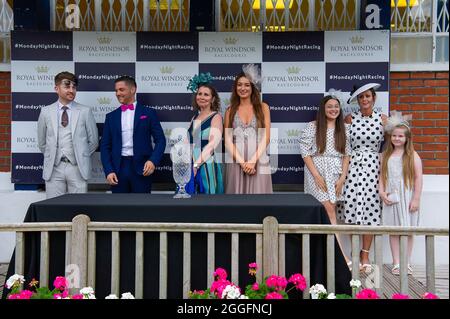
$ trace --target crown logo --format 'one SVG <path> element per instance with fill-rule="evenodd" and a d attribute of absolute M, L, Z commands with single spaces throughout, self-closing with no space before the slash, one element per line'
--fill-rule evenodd
<path fill-rule="evenodd" d="M 288 129 L 286 133 L 288 137 L 296 137 L 300 136 L 301 131 L 297 129 L 290 129 L 289 131 Z"/>
<path fill-rule="evenodd" d="M 111 98 L 103 97 L 99 98 L 98 97 L 97 101 L 99 104 L 104 105 L 109 105 L 111 102 Z"/>
<path fill-rule="evenodd" d="M 108 37 L 98 37 L 97 40 L 99 44 L 110 44 L 110 43 L 112 40 L 112 38 Z"/>
<path fill-rule="evenodd" d="M 231 37 L 227 37 L 223 39 L 223 42 L 227 45 L 233 45 L 237 43 L 238 41 L 238 39 L 236 38 Z"/>
<path fill-rule="evenodd" d="M 47 66 L 42 65 L 40 66 L 35 67 L 35 69 L 37 72 L 38 73 L 46 73 L 48 72 L 50 68 Z"/>
<path fill-rule="evenodd" d="M 171 74 L 175 69 L 174 67 L 168 66 L 164 66 L 160 67 L 160 72 L 163 74 Z"/>
<path fill-rule="evenodd" d="M 164 132 L 165 136 L 166 136 L 170 137 L 171 135 L 172 129 L 167 128 L 167 129 L 164 130 Z"/>
<path fill-rule="evenodd" d="M 350 38 L 351 43 L 354 44 L 359 44 L 363 42 L 364 41 L 364 37 L 358 36 L 354 36 Z"/>
<path fill-rule="evenodd" d="M 300 67 L 296 67 L 292 66 L 290 68 L 289 66 L 286 70 L 288 74 L 298 74 L 300 72 L 301 68 Z"/>

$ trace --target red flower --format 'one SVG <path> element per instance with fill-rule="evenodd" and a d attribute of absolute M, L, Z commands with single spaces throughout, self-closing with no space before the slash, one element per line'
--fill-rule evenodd
<path fill-rule="evenodd" d="M 213 275 L 216 280 L 226 280 L 227 276 L 227 271 L 226 273 L 225 269 L 221 268 L 217 268 L 214 273 Z"/>
<path fill-rule="evenodd" d="M 271 292 L 273 293 L 268 293 L 265 298 L 266 299 L 283 299 L 283 296 L 280 294 L 276 292 Z"/>
<path fill-rule="evenodd" d="M 61 276 L 57 276 L 54 281 L 53 284 L 55 288 L 60 290 L 62 291 L 66 289 L 68 285 L 66 278 Z"/>
<path fill-rule="evenodd" d="M 379 297 L 375 291 L 370 289 L 363 289 L 357 294 L 356 295 L 356 299 L 379 299 Z"/>
<path fill-rule="evenodd" d="M 301 274 L 297 273 L 298 274 L 294 274 L 289 278 L 288 282 L 293 284 L 294 286 L 295 284 L 296 289 L 302 291 L 306 288 L 306 280 Z"/>
<path fill-rule="evenodd" d="M 422 299 L 439 299 L 439 297 L 437 295 L 427 292 L 422 295 Z"/>

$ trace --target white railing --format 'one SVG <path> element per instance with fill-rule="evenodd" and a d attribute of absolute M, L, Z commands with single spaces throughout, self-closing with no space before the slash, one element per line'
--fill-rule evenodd
<path fill-rule="evenodd" d="M 407 243 L 407 235 L 426 236 L 426 290 L 435 293 L 434 236 L 449 236 L 449 230 L 441 228 L 407 227 L 332 225 L 299 225 L 279 224 L 274 217 L 266 217 L 262 224 L 143 223 L 91 222 L 87 215 L 77 215 L 71 223 L 40 223 L 0 224 L 0 232 L 16 232 L 15 273 L 24 274 L 25 247 L 24 232 L 41 232 L 40 257 L 40 284 L 46 286 L 49 282 L 49 231 L 66 231 L 65 265 L 77 265 L 80 272 L 80 287 L 87 286 L 95 287 L 96 251 L 96 233 L 105 231 L 112 232 L 111 292 L 119 296 L 120 268 L 120 232 L 136 232 L 136 242 L 135 297 L 143 298 L 144 259 L 144 232 L 158 232 L 160 240 L 160 260 L 159 299 L 167 298 L 168 258 L 168 248 L 167 233 L 172 232 L 183 232 L 183 298 L 187 298 L 191 287 L 191 233 L 207 233 L 207 269 L 208 287 L 212 282 L 212 275 L 215 265 L 215 233 L 231 233 L 231 280 L 239 285 L 239 233 L 256 234 L 256 262 L 262 266 L 262 272 L 257 272 L 257 280 L 272 274 L 285 275 L 285 237 L 290 234 L 299 234 L 302 238 L 302 267 L 301 271 L 310 287 L 310 235 L 322 234 L 327 236 L 327 291 L 335 292 L 335 233 L 351 234 L 353 265 L 359 264 L 359 238 L 361 234 L 375 234 L 375 272 L 383 270 L 383 235 L 400 235 L 400 292 L 408 294 Z M 379 273 L 375 274 L 376 282 L 375 289 L 381 293 L 383 286 L 383 275 Z M 358 279 L 360 274 L 357 266 L 352 268 L 352 278 Z M 303 298 L 309 298 L 309 293 L 305 289 Z"/>

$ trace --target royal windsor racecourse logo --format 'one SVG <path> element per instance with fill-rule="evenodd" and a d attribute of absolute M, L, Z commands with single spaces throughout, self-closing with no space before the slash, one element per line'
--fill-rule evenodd
<path fill-rule="evenodd" d="M 99 37 L 97 38 L 97 42 L 100 44 L 110 44 L 112 40 L 112 38 L 108 37 L 104 36 L 106 37 Z"/>
<path fill-rule="evenodd" d="M 299 137 L 301 132 L 301 130 L 297 129 L 290 129 L 286 131 L 286 135 L 289 137 Z"/>
<path fill-rule="evenodd" d="M 299 74 L 299 73 L 301 70 L 301 68 L 297 66 L 291 66 L 286 69 L 286 70 L 288 74 Z"/>
<path fill-rule="evenodd" d="M 49 73 L 47 72 L 51 69 L 49 67 L 44 65 L 39 65 L 41 66 L 36 66 L 35 69 L 37 73 Z"/>
<path fill-rule="evenodd" d="M 358 57 L 362 58 L 375 56 L 375 54 L 379 54 L 388 48 L 384 44 L 373 42 L 376 40 L 368 39 L 358 34 L 353 36 L 342 38 L 340 41 L 339 39 L 329 47 L 330 53 L 336 57 L 342 57 L 353 58 Z"/>
<path fill-rule="evenodd" d="M 174 67 L 170 66 L 164 66 L 160 67 L 160 73 L 163 74 L 169 74 L 174 73 L 172 72 L 176 69 Z"/>
<path fill-rule="evenodd" d="M 101 98 L 97 98 L 97 100 L 98 104 L 103 105 L 109 105 L 111 102 L 111 98 L 103 97 L 99 97 Z"/>
<path fill-rule="evenodd" d="M 354 36 L 350 37 L 350 42 L 353 44 L 362 44 L 364 40 L 364 37 L 360 36 Z"/>
<path fill-rule="evenodd" d="M 235 45 L 238 41 L 238 39 L 233 37 L 227 37 L 223 39 L 223 42 L 227 45 Z"/>

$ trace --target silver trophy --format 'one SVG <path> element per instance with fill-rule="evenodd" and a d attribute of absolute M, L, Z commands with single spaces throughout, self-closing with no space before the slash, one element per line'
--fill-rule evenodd
<path fill-rule="evenodd" d="M 172 146 L 170 154 L 173 165 L 173 176 L 174 180 L 178 186 L 179 191 L 175 194 L 174 198 L 190 198 L 191 196 L 186 192 L 185 188 L 186 184 L 190 181 L 192 167 L 191 169 L 192 154 L 190 144 L 184 143 L 179 143 Z"/>

